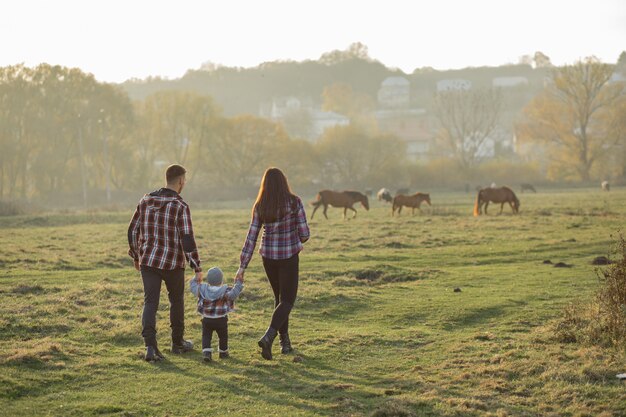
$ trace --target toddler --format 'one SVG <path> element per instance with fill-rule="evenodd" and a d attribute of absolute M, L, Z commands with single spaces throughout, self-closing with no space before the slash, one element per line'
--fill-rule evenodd
<path fill-rule="evenodd" d="M 198 313 L 202 315 L 202 352 L 204 361 L 209 362 L 212 360 L 212 354 L 213 350 L 211 344 L 213 331 L 216 332 L 219 338 L 219 355 L 220 359 L 228 358 L 228 313 L 234 310 L 234 302 L 241 292 L 243 288 L 243 278 L 236 280 L 234 286 L 223 285 L 223 274 L 219 267 L 214 267 L 208 270 L 203 283 L 199 283 L 194 277 L 190 282 L 190 290 L 198 299 Z"/>

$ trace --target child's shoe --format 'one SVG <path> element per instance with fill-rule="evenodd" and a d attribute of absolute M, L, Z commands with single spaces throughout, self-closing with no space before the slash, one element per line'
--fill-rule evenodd
<path fill-rule="evenodd" d="M 193 342 L 188 340 L 181 340 L 180 342 L 176 343 L 172 343 L 171 350 L 172 354 L 180 354 L 188 352 L 192 350 L 193 350 Z"/>
<path fill-rule="evenodd" d="M 212 360 L 212 352 L 207 350 L 208 351 L 204 351 L 204 349 L 202 353 L 204 363 L 205 362 L 211 362 Z"/>

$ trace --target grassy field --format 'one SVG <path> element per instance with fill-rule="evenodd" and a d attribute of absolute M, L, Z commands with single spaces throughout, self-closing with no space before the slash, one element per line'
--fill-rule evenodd
<path fill-rule="evenodd" d="M 163 289 L 158 317 L 159 341 L 168 360 L 155 365 L 144 362 L 140 323 L 143 293 L 140 278 L 127 256 L 126 227 L 132 213 L 59 214 L 0 218 L 0 415 L 13 416 L 198 416 L 221 415 L 246 416 L 276 415 L 285 416 L 626 416 L 626 385 L 615 378 L 615 373 L 626 372 L 626 352 L 557 342 L 552 328 L 568 304 L 585 302 L 594 296 L 598 283 L 591 260 L 608 252 L 614 232 L 623 227 L 626 216 L 626 191 L 566 190 L 547 194 L 521 194 L 521 215 L 494 215 L 472 218 L 472 195 L 431 193 L 434 206 L 415 216 L 390 217 L 390 207 L 374 202 L 369 213 L 361 209 L 356 220 L 343 221 L 339 209 L 330 209 L 328 222 L 319 211 L 311 224 L 312 237 L 301 256 L 301 284 L 290 331 L 296 352 L 291 355 L 276 354 L 273 361 L 261 360 L 256 342 L 268 325 L 273 301 L 257 253 L 247 274 L 245 291 L 230 319 L 231 359 L 203 364 L 199 350 L 181 356 L 169 355 L 168 298 Z M 193 210 L 197 240 L 205 266 L 217 265 L 233 277 L 248 224 L 249 210 Z M 186 335 L 199 345 L 201 331 L 191 292 L 186 294 Z M 542 261 L 569 263 L 570 268 L 557 268 Z"/>

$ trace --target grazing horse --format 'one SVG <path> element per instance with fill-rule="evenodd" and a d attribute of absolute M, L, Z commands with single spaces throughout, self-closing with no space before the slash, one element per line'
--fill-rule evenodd
<path fill-rule="evenodd" d="M 360 202 L 366 210 L 369 210 L 369 202 L 367 196 L 357 191 L 345 191 L 339 192 L 328 190 L 323 190 L 318 193 L 315 201 L 310 203 L 314 208 L 311 217 L 312 220 L 316 211 L 320 206 L 324 206 L 323 214 L 328 220 L 327 213 L 328 204 L 329 205 L 340 208 L 344 208 L 343 218 L 346 219 L 346 213 L 348 209 L 352 210 L 354 214 L 352 218 L 356 218 L 357 211 L 352 207 L 355 203 Z"/>
<path fill-rule="evenodd" d="M 487 208 L 490 202 L 502 204 L 501 205 L 500 215 L 502 213 L 504 204 L 507 203 L 511 206 L 513 213 L 518 213 L 519 209 L 520 203 L 514 192 L 509 187 L 501 187 L 497 188 L 486 188 L 479 190 L 474 207 L 474 217 L 482 214 L 482 208 L 484 204 L 484 213 L 487 214 Z"/>
<path fill-rule="evenodd" d="M 393 200 L 392 211 L 392 217 L 395 213 L 396 209 L 398 209 L 398 214 L 400 215 L 403 206 L 411 207 L 413 216 L 415 213 L 415 207 L 421 211 L 420 205 L 424 200 L 430 207 L 431 203 L 429 194 L 427 194 L 418 192 L 414 194 L 407 196 L 403 194 L 399 194 L 395 196 Z"/>
<path fill-rule="evenodd" d="M 378 191 L 377 195 L 378 201 L 382 201 L 383 200 L 387 202 L 391 202 L 393 198 L 392 198 L 390 190 L 389 190 L 386 188 L 382 188 Z"/>
<path fill-rule="evenodd" d="M 524 191 L 531 191 L 536 194 L 536 190 L 532 184 L 526 183 L 522 183 L 520 189 L 521 187 L 521 193 L 524 193 Z"/>
<path fill-rule="evenodd" d="M 603 191 L 610 191 L 610 185 L 608 181 L 604 181 L 601 183 L 601 187 Z"/>

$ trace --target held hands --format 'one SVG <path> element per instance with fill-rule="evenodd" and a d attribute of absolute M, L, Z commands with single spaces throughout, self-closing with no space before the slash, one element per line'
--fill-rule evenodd
<path fill-rule="evenodd" d="M 237 272 L 235 277 L 235 281 L 239 281 L 243 283 L 244 281 L 244 274 L 245 270 L 240 268 L 239 268 Z"/>
<path fill-rule="evenodd" d="M 134 266 L 137 271 L 140 271 L 140 266 L 138 258 L 137 260 L 134 260 Z"/>
<path fill-rule="evenodd" d="M 199 271 L 195 273 L 195 278 L 197 283 L 200 284 L 202 281 L 202 271 Z"/>

